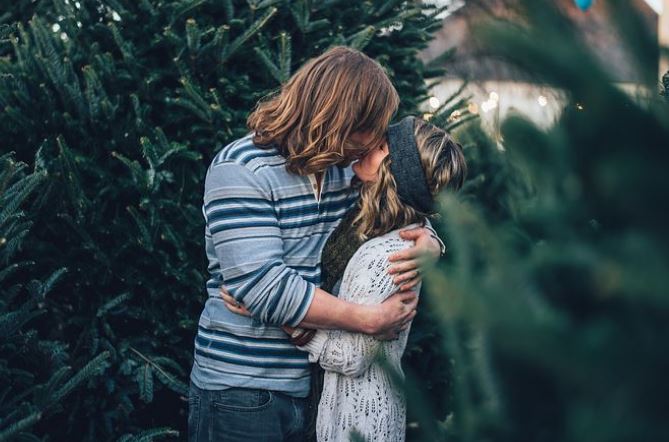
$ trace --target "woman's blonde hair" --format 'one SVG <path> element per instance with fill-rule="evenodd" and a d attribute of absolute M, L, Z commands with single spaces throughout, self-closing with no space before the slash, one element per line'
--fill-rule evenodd
<path fill-rule="evenodd" d="M 399 97 L 389 78 L 378 63 L 359 51 L 338 45 L 306 63 L 283 85 L 278 93 L 259 103 L 247 121 L 248 126 L 254 133 L 254 142 L 259 145 L 274 145 L 287 160 L 287 168 L 290 172 L 303 175 L 324 171 L 328 167 L 335 164 L 346 165 L 372 147 L 381 144 L 388 125 L 399 104 Z M 372 135 L 368 144 L 363 146 L 356 145 L 348 139 L 353 132 L 365 132 Z"/>
<path fill-rule="evenodd" d="M 362 183 L 360 190 L 360 212 L 353 221 L 358 235 L 363 240 L 382 235 L 392 230 L 417 222 L 423 222 L 433 214 L 423 213 L 401 201 L 398 194 L 395 180 L 390 169 L 390 154 L 381 163 L 376 181 Z M 414 133 L 420 159 L 431 194 L 435 196 L 444 188 L 455 190 L 461 188 L 465 178 L 467 168 L 461 146 L 445 131 L 420 119 L 415 119 Z"/>

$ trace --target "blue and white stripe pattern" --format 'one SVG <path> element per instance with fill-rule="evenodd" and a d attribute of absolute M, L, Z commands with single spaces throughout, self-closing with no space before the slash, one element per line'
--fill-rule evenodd
<path fill-rule="evenodd" d="M 309 388 L 308 354 L 296 349 L 279 326 L 283 324 L 295 326 L 301 322 L 320 283 L 320 255 L 328 236 L 359 196 L 349 187 L 353 173 L 351 168 L 331 167 L 326 172 L 318 201 L 310 178 L 289 173 L 285 167 L 286 160 L 274 148 L 264 149 L 256 146 L 249 135 L 225 147 L 212 161 L 205 180 L 203 212 L 206 221 L 205 242 L 210 278 L 207 283 L 208 298 L 199 321 L 191 378 L 198 387 L 211 390 L 232 387 L 262 388 L 280 391 L 297 396 L 307 396 Z M 218 291 L 221 284 L 250 310 L 254 318 L 236 315 L 226 309 Z"/>

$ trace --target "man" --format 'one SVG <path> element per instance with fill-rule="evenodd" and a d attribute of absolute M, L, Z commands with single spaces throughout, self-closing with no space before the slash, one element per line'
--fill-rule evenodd
<path fill-rule="evenodd" d="M 400 101 L 383 69 L 373 60 L 358 51 L 337 46 L 305 64 L 282 88 L 279 94 L 259 104 L 247 121 L 252 133 L 230 144 L 214 157 L 206 175 L 203 211 L 206 221 L 205 240 L 211 278 L 207 283 L 208 299 L 199 321 L 189 395 L 189 441 L 232 440 L 236 441 L 303 440 L 309 380 L 308 355 L 298 350 L 281 327 L 332 328 L 392 337 L 415 316 L 416 294 L 409 291 L 398 293 L 380 305 L 357 305 L 342 301 L 320 289 L 320 254 L 328 234 L 358 197 L 350 185 L 352 174 L 349 164 L 383 142 L 386 128 Z M 428 231 L 413 232 L 417 244 L 407 256 L 413 257 L 426 250 L 440 249 Z M 233 298 L 249 310 L 252 318 L 229 312 L 218 292 L 223 284 Z M 415 258 L 397 265 L 400 281 L 410 288 L 417 278 Z"/>

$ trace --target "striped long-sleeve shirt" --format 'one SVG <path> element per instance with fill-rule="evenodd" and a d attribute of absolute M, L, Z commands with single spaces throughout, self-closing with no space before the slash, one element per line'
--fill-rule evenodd
<path fill-rule="evenodd" d="M 280 391 L 297 396 L 307 396 L 309 387 L 308 355 L 295 347 L 280 327 L 284 324 L 295 326 L 302 321 L 320 283 L 320 255 L 328 236 L 357 198 L 358 194 L 349 187 L 353 173 L 350 168 L 329 167 L 323 179 L 320 200 L 315 191 L 313 177 L 295 175 L 288 172 L 285 166 L 286 160 L 274 149 L 264 149 L 254 145 L 250 135 L 227 146 L 215 156 L 207 172 L 205 182 L 203 212 L 206 221 L 205 242 L 210 278 L 207 283 L 208 299 L 199 320 L 191 379 L 198 387 L 212 390 L 233 387 L 259 388 Z M 254 318 L 237 315 L 227 310 L 219 293 L 221 284 L 250 310 Z"/>

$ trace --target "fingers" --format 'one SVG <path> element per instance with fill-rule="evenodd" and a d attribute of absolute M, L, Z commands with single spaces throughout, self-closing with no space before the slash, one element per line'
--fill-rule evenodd
<path fill-rule="evenodd" d="M 232 304 L 226 303 L 225 304 L 226 308 L 233 313 L 235 313 L 244 316 L 251 316 L 250 312 L 244 307 L 240 305 L 241 306 L 230 305 Z"/>
<path fill-rule="evenodd" d="M 417 297 L 416 297 L 401 304 L 401 309 L 389 325 L 390 329 L 395 329 L 403 325 L 407 322 L 412 320 L 415 317 L 418 301 Z"/>
<path fill-rule="evenodd" d="M 410 326 L 412 321 L 416 314 L 414 309 L 409 315 L 407 319 L 400 325 L 380 334 L 374 335 L 376 339 L 387 341 L 391 340 L 395 340 L 399 338 L 401 332 L 408 330 Z"/>
<path fill-rule="evenodd" d="M 414 241 L 423 235 L 426 234 L 425 229 L 421 227 L 417 227 L 417 228 L 402 230 L 399 232 L 402 239 L 409 240 L 414 240 Z"/>
<path fill-rule="evenodd" d="M 441 255 L 442 251 L 442 245 L 438 238 L 432 233 L 430 233 L 430 237 L 429 244 L 427 249 L 428 255 L 434 261 L 438 260 Z"/>
<path fill-rule="evenodd" d="M 226 303 L 231 303 L 229 304 L 237 305 L 237 301 L 228 293 L 227 292 L 225 293 L 221 293 L 221 296 Z"/>
<path fill-rule="evenodd" d="M 411 260 L 406 260 L 398 263 L 390 267 L 388 271 L 389 274 L 401 274 L 418 269 L 419 267 L 419 261 L 416 259 L 409 259 Z"/>
<path fill-rule="evenodd" d="M 418 298 L 416 298 L 408 302 L 404 303 L 405 314 L 408 312 L 415 310 L 416 310 L 418 303 Z"/>
<path fill-rule="evenodd" d="M 411 291 L 403 291 L 397 293 L 390 298 L 388 298 L 388 300 L 395 299 L 405 304 L 414 300 L 417 302 L 417 295 L 415 292 Z"/>
<path fill-rule="evenodd" d="M 397 339 L 399 337 L 399 333 L 395 332 L 387 332 L 382 334 L 374 335 L 375 338 L 382 341 L 388 341 Z"/>
<path fill-rule="evenodd" d="M 404 283 L 400 286 L 400 290 L 403 291 L 408 291 L 414 289 L 422 280 L 423 279 L 419 276 Z"/>
<path fill-rule="evenodd" d="M 387 259 L 391 262 L 395 262 L 411 260 L 421 256 L 421 253 L 423 253 L 423 249 L 414 245 L 413 247 L 396 252 L 390 255 Z"/>
<path fill-rule="evenodd" d="M 418 303 L 418 296 L 407 299 L 409 300 L 403 302 L 403 309 L 401 317 L 399 319 L 399 323 L 402 324 L 407 321 L 410 321 L 415 316 Z"/>
<path fill-rule="evenodd" d="M 404 272 L 398 275 L 393 278 L 393 282 L 398 285 L 407 281 L 418 278 L 420 273 L 420 271 L 417 267 L 416 269 Z"/>
<path fill-rule="evenodd" d="M 234 313 L 245 316 L 251 316 L 251 313 L 239 302 L 235 298 L 230 295 L 228 291 L 221 287 L 220 294 L 221 298 L 224 300 L 225 305 L 228 310 Z"/>
<path fill-rule="evenodd" d="M 412 320 L 415 316 L 418 303 L 418 297 L 416 292 L 412 291 L 402 291 L 394 294 L 374 309 L 378 312 L 378 319 L 380 322 L 373 333 L 380 339 L 388 340 L 397 338 L 397 334 L 404 325 Z"/>

